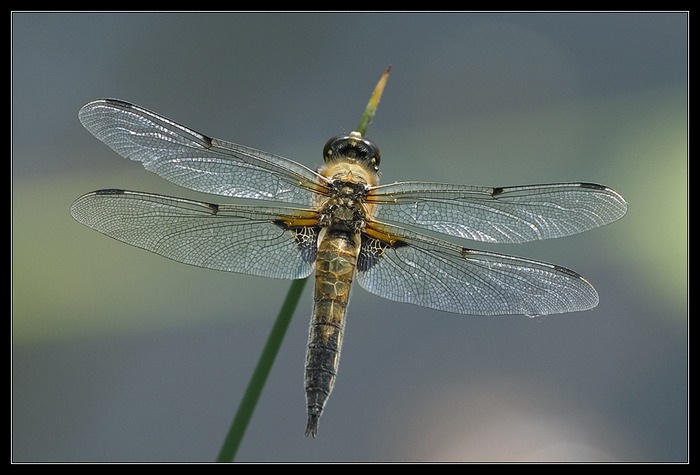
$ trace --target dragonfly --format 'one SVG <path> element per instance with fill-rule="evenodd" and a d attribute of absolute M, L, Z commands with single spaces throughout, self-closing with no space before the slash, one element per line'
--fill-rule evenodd
<path fill-rule="evenodd" d="M 142 163 L 147 170 L 187 189 L 225 197 L 258 200 L 253 202 L 222 204 L 119 189 L 103 189 L 80 196 L 71 206 L 71 215 L 79 222 L 110 237 L 179 262 L 205 268 L 280 279 L 302 279 L 314 274 L 315 286 L 305 366 L 307 416 L 306 435 L 316 437 L 321 416 L 336 379 L 352 281 L 368 291 L 389 300 L 465 315 L 541 315 L 588 310 L 598 305 L 599 297 L 593 286 L 579 274 L 564 267 L 535 260 L 468 248 L 437 236 L 442 235 L 488 243 L 519 243 L 570 236 L 620 220 L 628 209 L 625 199 L 613 189 L 596 183 L 565 183 L 488 187 L 416 181 L 379 184 L 380 148 L 357 131 L 331 138 L 323 148 L 324 163 L 317 171 L 289 158 L 211 137 L 136 105 L 116 99 L 100 99 L 81 107 L 78 118 L 87 130 L 121 156 Z"/>

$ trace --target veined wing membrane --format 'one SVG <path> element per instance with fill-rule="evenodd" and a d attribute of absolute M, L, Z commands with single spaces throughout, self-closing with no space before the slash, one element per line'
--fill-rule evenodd
<path fill-rule="evenodd" d="M 87 103 L 79 112 L 79 118 L 85 128 L 119 154 L 132 160 L 142 162 L 145 168 L 178 185 L 197 191 L 226 196 L 267 200 L 310 206 L 314 203 L 314 190 L 323 190 L 324 179 L 310 169 L 292 160 L 248 147 L 208 137 L 157 114 L 127 102 L 113 99 L 105 99 Z"/>
<path fill-rule="evenodd" d="M 533 316 L 585 310 L 595 307 L 598 302 L 597 292 L 583 277 L 566 268 L 541 262 L 493 253 L 467 249 L 454 244 L 390 225 L 375 223 L 370 224 L 382 234 L 398 240 L 394 247 L 372 237 L 365 237 L 358 264 L 357 283 L 368 291 L 387 299 L 454 313 L 474 315 L 498 315 L 521 314 Z"/>
<path fill-rule="evenodd" d="M 299 209 L 262 207 L 239 205 L 219 205 L 152 194 L 121 190 L 101 190 L 79 197 L 71 207 L 71 214 L 80 223 L 118 240 L 153 252 L 176 261 L 207 268 L 281 279 L 295 279 L 307 277 L 313 270 L 317 245 L 317 233 L 312 226 L 288 231 L 279 221 L 292 222 L 301 218 L 310 218 L 313 212 Z"/>
<path fill-rule="evenodd" d="M 371 203 L 379 203 L 376 217 L 381 220 L 399 224 L 404 224 L 458 237 L 484 242 L 501 243 L 518 243 L 569 236 L 608 224 L 621 218 L 626 213 L 627 204 L 622 196 L 606 186 L 590 183 L 567 183 L 506 187 L 483 187 L 421 182 L 402 182 L 373 187 L 367 199 Z"/>

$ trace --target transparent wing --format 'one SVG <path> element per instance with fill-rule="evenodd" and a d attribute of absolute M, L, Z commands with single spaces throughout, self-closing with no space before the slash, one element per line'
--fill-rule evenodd
<path fill-rule="evenodd" d="M 587 183 L 565 183 L 495 188 L 418 182 L 405 182 L 376 186 L 371 191 L 367 201 L 379 204 L 376 216 L 380 220 L 400 224 L 404 224 L 454 236 L 483 242 L 502 243 L 517 243 L 568 236 L 608 224 L 621 218 L 626 213 L 627 204 L 622 196 L 615 191 L 602 185 Z"/>
<path fill-rule="evenodd" d="M 585 310 L 595 307 L 598 302 L 597 292 L 583 277 L 563 267 L 526 259 L 468 249 L 393 226 L 374 223 L 375 229 L 398 240 L 393 247 L 377 239 L 365 235 L 358 263 L 357 283 L 368 291 L 387 299 L 454 313 L 474 315 L 499 315 L 520 314 L 533 316 Z"/>
<path fill-rule="evenodd" d="M 317 234 L 315 228 L 285 229 L 280 220 L 288 222 L 302 216 L 308 217 L 308 211 L 294 209 L 212 204 L 152 194 L 120 190 L 101 190 L 79 197 L 71 207 L 71 215 L 81 223 L 115 239 L 153 252 L 176 261 L 207 268 L 275 278 L 294 279 L 306 277 L 312 272 L 315 260 Z"/>
<path fill-rule="evenodd" d="M 209 137 L 187 128 L 157 114 L 127 102 L 111 99 L 105 99 L 88 103 L 79 110 L 79 118 L 85 128 L 119 154 L 132 160 L 142 162 L 145 168 L 174 183 L 193 190 L 225 196 L 271 200 L 310 206 L 314 203 L 314 190 L 322 190 L 325 179 L 310 169 L 292 160 L 248 147 Z"/>

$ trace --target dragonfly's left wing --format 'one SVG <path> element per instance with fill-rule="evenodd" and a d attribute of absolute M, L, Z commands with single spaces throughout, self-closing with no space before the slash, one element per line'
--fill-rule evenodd
<path fill-rule="evenodd" d="M 499 315 L 520 314 L 534 316 L 592 309 L 598 304 L 598 294 L 589 282 L 576 273 L 563 267 L 527 259 L 473 250 L 397 227 L 374 222 L 364 237 L 358 264 L 357 283 L 368 291 L 387 299 L 459 314 L 480 315 Z M 372 236 L 384 235 L 391 238 L 392 244 Z"/>
<path fill-rule="evenodd" d="M 180 262 L 206 268 L 283 279 L 295 279 L 307 277 L 313 270 L 317 247 L 317 229 L 311 226 L 291 228 L 287 224 L 302 219 L 309 220 L 314 216 L 312 211 L 288 208 L 274 208 L 239 205 L 219 205 L 153 194 L 122 190 L 99 190 L 78 198 L 71 207 L 71 214 L 80 223 L 118 240 Z"/>
<path fill-rule="evenodd" d="M 367 201 L 378 204 L 376 215 L 377 219 L 388 222 L 407 225 L 472 240 L 497 243 L 517 243 L 568 236 L 608 224 L 621 218 L 626 213 L 627 204 L 622 196 L 614 190 L 602 185 L 590 183 L 567 183 L 504 187 L 483 187 L 420 182 L 400 182 L 371 188 Z"/>
<path fill-rule="evenodd" d="M 88 103 L 79 110 L 79 118 L 85 128 L 119 154 L 132 160 L 142 162 L 146 169 L 176 184 L 196 191 L 234 197 L 267 200 L 310 206 L 316 202 L 314 198 L 316 190 L 323 192 L 325 179 L 310 169 L 292 160 L 276 155 L 204 135 L 148 110 L 121 100 L 103 99 Z"/>

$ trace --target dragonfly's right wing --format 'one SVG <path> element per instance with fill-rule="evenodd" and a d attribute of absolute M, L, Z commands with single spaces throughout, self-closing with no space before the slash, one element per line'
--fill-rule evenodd
<path fill-rule="evenodd" d="M 86 129 L 122 156 L 143 163 L 145 168 L 174 183 L 192 190 L 226 196 L 267 200 L 309 206 L 313 205 L 315 191 L 323 192 L 325 179 L 310 169 L 290 159 L 244 146 L 208 137 L 148 110 L 121 100 L 104 99 L 91 102 L 82 107 L 79 112 L 79 119 Z"/>
<path fill-rule="evenodd" d="M 505 187 L 486 187 L 420 182 L 405 182 L 376 186 L 371 191 L 366 201 L 378 204 L 376 218 L 383 221 L 425 229 L 471 240 L 498 243 L 517 243 L 568 236 L 596 228 L 620 219 L 627 212 L 627 203 L 620 194 L 608 187 L 592 183 L 564 183 Z"/>
<path fill-rule="evenodd" d="M 563 267 L 533 260 L 470 249 L 395 226 L 382 223 L 371 222 L 364 237 L 358 262 L 356 279 L 360 286 L 377 295 L 390 300 L 412 304 L 453 313 L 472 315 L 512 315 L 517 314 L 533 316 L 587 310 L 596 306 L 599 300 L 597 292 L 589 282 L 575 272 Z M 386 236 L 386 240 L 372 236 Z"/>

